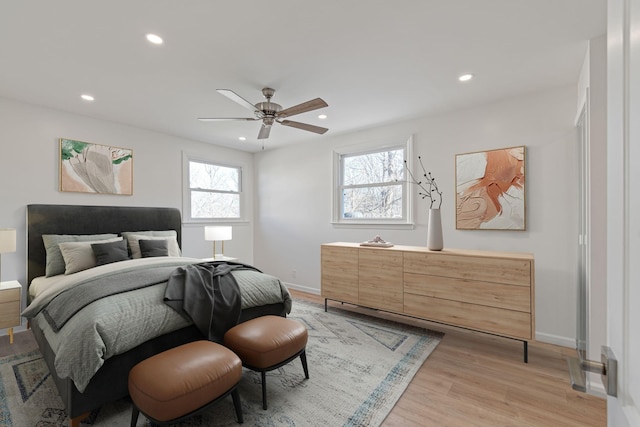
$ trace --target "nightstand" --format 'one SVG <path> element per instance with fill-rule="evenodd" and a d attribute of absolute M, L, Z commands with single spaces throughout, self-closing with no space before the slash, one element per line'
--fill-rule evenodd
<path fill-rule="evenodd" d="M 0 282 L 0 329 L 8 329 L 10 340 L 10 344 L 13 344 L 14 339 L 13 334 L 13 327 L 21 325 L 20 311 L 21 305 L 21 297 L 22 287 L 20 283 L 14 280 L 15 281 L 10 281 Z"/>

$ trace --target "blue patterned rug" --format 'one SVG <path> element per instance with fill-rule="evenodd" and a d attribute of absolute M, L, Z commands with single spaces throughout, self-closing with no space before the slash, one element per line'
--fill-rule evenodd
<path fill-rule="evenodd" d="M 239 388 L 245 424 L 249 426 L 374 426 L 380 425 L 397 401 L 419 368 L 440 341 L 441 334 L 334 308 L 325 313 L 321 305 L 297 300 L 290 317 L 304 322 L 309 332 L 307 351 L 310 379 L 306 381 L 299 359 L 267 374 L 269 409 L 265 412 L 261 406 L 260 376 L 245 369 Z M 69 425 L 62 404 L 45 363 L 38 351 L 0 358 L 0 427 L 60 427 Z M 129 425 L 131 406 L 129 401 L 122 399 L 93 412 L 83 425 L 122 427 Z M 238 426 L 230 398 L 179 425 L 186 426 Z M 153 426 L 142 415 L 138 421 L 138 426 Z"/>

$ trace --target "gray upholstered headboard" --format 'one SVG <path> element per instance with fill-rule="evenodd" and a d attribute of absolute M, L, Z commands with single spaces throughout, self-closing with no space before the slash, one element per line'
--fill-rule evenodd
<path fill-rule="evenodd" d="M 32 204 L 27 206 L 27 277 L 29 285 L 33 278 L 45 275 L 46 255 L 42 238 L 42 234 L 86 234 L 119 233 L 125 231 L 165 230 L 176 230 L 178 243 L 181 247 L 181 214 L 179 210 L 174 208 L 141 207 L 97 206 Z"/>

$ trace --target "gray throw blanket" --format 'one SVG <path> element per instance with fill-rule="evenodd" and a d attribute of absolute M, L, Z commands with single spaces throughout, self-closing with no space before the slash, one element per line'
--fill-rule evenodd
<path fill-rule="evenodd" d="M 189 320 L 193 322 L 203 335 L 212 341 L 222 343 L 225 332 L 239 322 L 241 311 L 241 296 L 239 287 L 233 275 L 229 273 L 233 270 L 240 269 L 260 271 L 254 267 L 244 264 L 216 261 L 190 265 L 176 269 L 169 278 L 164 299 L 165 303 Z"/>
<path fill-rule="evenodd" d="M 164 282 L 177 267 L 173 266 L 159 266 L 148 270 L 143 273 L 139 271 L 123 271 L 85 281 L 57 295 L 42 309 L 44 316 L 54 332 L 59 332 L 72 316 L 88 305 L 102 298 L 117 294 L 134 290 Z M 23 316 L 30 318 L 38 314 L 39 310 L 30 309 L 24 311 Z"/>

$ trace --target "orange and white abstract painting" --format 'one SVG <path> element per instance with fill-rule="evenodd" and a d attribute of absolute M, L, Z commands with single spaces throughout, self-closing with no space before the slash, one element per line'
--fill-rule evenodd
<path fill-rule="evenodd" d="M 60 191 L 126 195 L 133 195 L 133 155 L 132 150 L 123 148 L 96 144 L 74 140 L 60 138 Z"/>
<path fill-rule="evenodd" d="M 456 229 L 469 230 L 483 229 L 496 230 L 526 230 L 525 205 L 525 146 L 507 148 L 456 155 Z"/>

